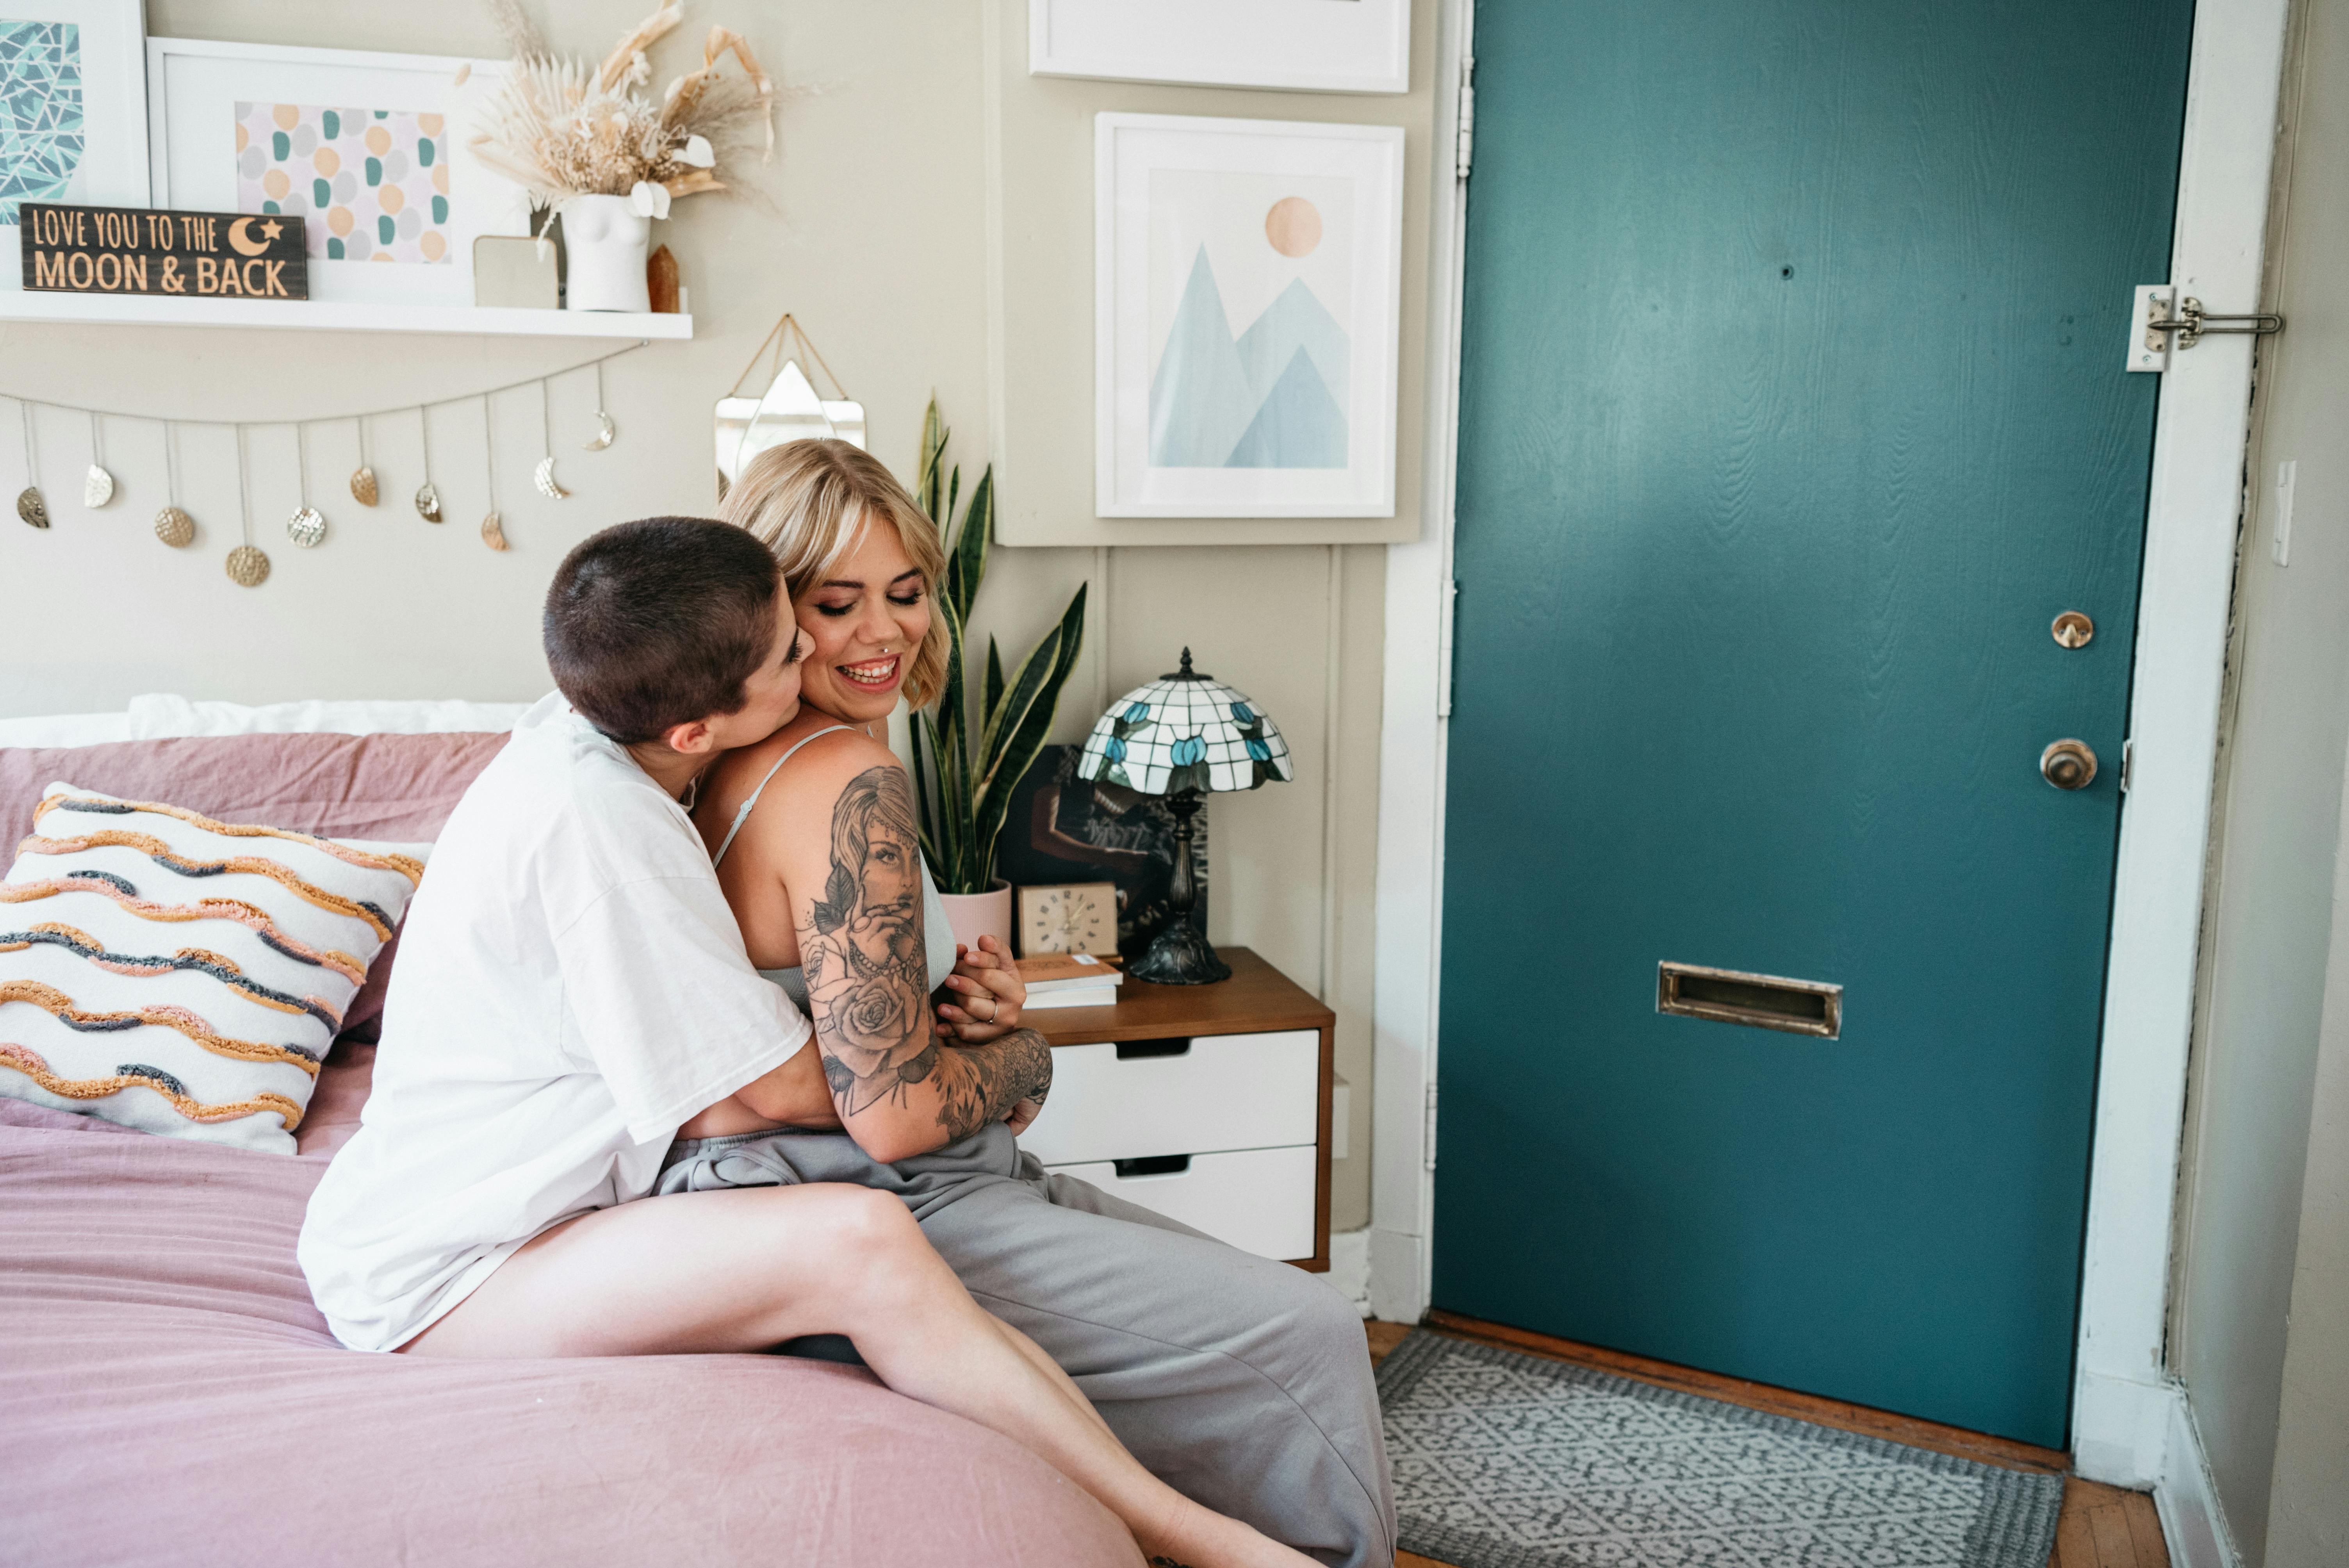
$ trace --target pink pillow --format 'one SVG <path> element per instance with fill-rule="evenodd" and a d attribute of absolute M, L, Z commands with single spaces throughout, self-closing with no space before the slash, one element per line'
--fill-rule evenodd
<path fill-rule="evenodd" d="M 327 837 L 404 841 L 433 840 L 471 780 L 505 745 L 505 734 L 458 733 L 354 736 L 307 732 L 121 742 L 67 748 L 0 748 L 0 849 L 11 850 L 32 831 L 32 815 L 48 781 L 68 777 L 80 788 L 130 800 L 165 800 L 222 821 L 256 823 Z M 342 1037 L 373 1038 L 397 948 L 396 936 L 372 964 L 367 982 L 347 1012 Z"/>

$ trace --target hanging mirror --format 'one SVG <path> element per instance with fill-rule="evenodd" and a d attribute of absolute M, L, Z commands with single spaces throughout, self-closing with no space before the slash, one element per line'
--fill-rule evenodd
<path fill-rule="evenodd" d="M 865 443 L 865 415 L 862 404 L 850 399 L 792 316 L 785 314 L 763 341 L 732 389 L 715 407 L 715 448 L 719 497 L 721 500 L 744 467 L 760 452 L 794 439 L 834 438 L 864 449 Z M 752 380 L 762 356 L 770 360 L 764 392 L 745 396 L 744 382 Z M 833 397 L 823 397 L 800 363 L 803 356 L 833 387 Z"/>

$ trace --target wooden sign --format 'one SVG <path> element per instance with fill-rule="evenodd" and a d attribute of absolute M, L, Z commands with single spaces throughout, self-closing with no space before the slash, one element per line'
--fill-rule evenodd
<path fill-rule="evenodd" d="M 19 207 L 23 287 L 28 291 L 142 294 L 201 298 L 307 299 L 306 252 L 304 222 L 299 216 L 260 216 L 27 202 Z"/>

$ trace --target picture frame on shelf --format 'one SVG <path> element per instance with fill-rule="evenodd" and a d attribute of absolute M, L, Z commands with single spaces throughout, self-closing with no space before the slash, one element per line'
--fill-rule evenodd
<path fill-rule="evenodd" d="M 1116 883 L 1109 881 L 1071 884 L 1019 886 L 1017 892 L 1017 929 L 1021 956 L 1052 954 L 1113 955 L 1118 953 L 1118 906 Z"/>
<path fill-rule="evenodd" d="M 1096 116 L 1095 480 L 1098 517 L 1392 517 L 1395 497 L 1404 130 L 1398 127 L 1106 113 Z"/>
<path fill-rule="evenodd" d="M 474 122 L 503 80 L 505 61 L 157 37 L 147 40 L 148 125 L 152 205 L 202 211 L 274 212 L 303 218 L 310 249 L 310 299 L 333 304 L 473 305 L 473 241 L 481 236 L 528 234 L 527 200 L 521 189 L 490 172 L 466 152 Z"/>
<path fill-rule="evenodd" d="M 17 206 L 23 201 L 101 206 L 146 206 L 150 197 L 143 0 L 10 0 L 0 11 L 0 230 L 11 255 L 5 265 L 10 289 L 18 285 L 14 257 Z"/>
<path fill-rule="evenodd" d="M 1174 6 L 1151 0 L 1029 0 L 1030 74 L 1308 91 L 1400 94 L 1409 90 L 1411 0 L 1191 0 Z"/>

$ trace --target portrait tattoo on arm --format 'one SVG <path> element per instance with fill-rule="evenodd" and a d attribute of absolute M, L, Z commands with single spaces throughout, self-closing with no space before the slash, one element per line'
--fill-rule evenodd
<path fill-rule="evenodd" d="M 826 1077 L 844 1120 L 878 1104 L 913 1105 L 917 1092 L 936 1095 L 938 1123 L 952 1140 L 969 1135 L 1026 1099 L 1041 1101 L 1052 1074 L 1050 1048 L 1033 1030 L 1020 1029 L 984 1047 L 940 1047 L 929 1012 L 919 838 L 910 785 L 902 769 L 884 765 L 859 773 L 842 791 L 832 816 L 829 867 L 823 897 L 815 901 L 800 942 L 810 1008 Z"/>

